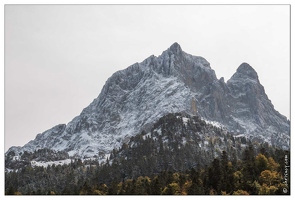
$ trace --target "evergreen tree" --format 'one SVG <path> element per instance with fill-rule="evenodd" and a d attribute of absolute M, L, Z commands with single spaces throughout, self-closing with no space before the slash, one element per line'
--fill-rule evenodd
<path fill-rule="evenodd" d="M 162 187 L 157 176 L 152 180 L 151 187 L 151 194 L 154 195 L 160 195 L 162 192 Z"/>
<path fill-rule="evenodd" d="M 190 175 L 191 181 L 191 185 L 188 190 L 188 194 L 190 195 L 194 195 L 203 194 L 203 187 L 200 179 L 199 172 L 198 172 L 193 168 L 191 168 Z"/>

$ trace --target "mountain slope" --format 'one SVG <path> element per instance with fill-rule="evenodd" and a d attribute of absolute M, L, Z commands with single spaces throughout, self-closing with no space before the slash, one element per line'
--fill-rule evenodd
<path fill-rule="evenodd" d="M 193 181 L 189 176 L 199 174 L 200 181 L 195 181 L 194 191 L 188 190 L 181 194 L 209 194 L 213 187 L 218 194 L 224 193 L 231 194 L 240 189 L 247 191 L 251 194 L 267 194 L 271 193 L 284 194 L 283 174 L 286 168 L 278 163 L 289 162 L 284 159 L 290 156 L 288 151 L 284 151 L 264 143 L 251 142 L 242 136 L 234 136 L 222 129 L 208 124 L 196 116 L 191 116 L 183 113 L 167 114 L 155 122 L 150 132 L 143 131 L 130 139 L 129 143 L 125 143 L 118 149 L 114 149 L 109 158 L 104 162 L 86 159 L 67 159 L 67 154 L 61 154 L 47 149 L 23 155 L 19 161 L 7 159 L 5 163 L 6 170 L 5 177 L 5 194 L 65 194 L 69 195 L 78 194 L 168 194 L 165 185 L 179 183 L 179 188 L 188 189 L 192 184 L 184 180 Z M 260 173 L 267 169 L 271 170 L 274 180 L 270 187 L 263 182 L 270 184 L 268 179 L 261 179 Z M 158 184 L 154 185 L 150 181 L 154 178 L 158 179 Z M 158 193 L 151 193 L 152 185 L 157 189 Z M 64 160 L 55 161 L 57 157 Z M 161 180 L 164 174 L 166 181 Z M 34 159 L 34 164 L 29 164 Z M 187 174 L 178 176 L 183 173 Z"/>
<path fill-rule="evenodd" d="M 249 65 L 244 62 L 226 84 L 222 78 L 218 80 L 213 69 L 211 69 L 210 64 L 203 58 L 185 53 L 178 44 L 174 44 L 159 56 L 151 56 L 142 62 L 134 64 L 124 70 L 116 72 L 108 79 L 99 96 L 75 118 L 66 125 L 58 125 L 44 132 L 22 147 L 11 147 L 9 151 L 20 152 L 46 148 L 58 151 L 62 150 L 68 152 L 70 156 L 85 157 L 93 157 L 100 152 L 109 153 L 113 148 L 117 148 L 129 141 L 130 137 L 134 136 L 142 130 L 149 131 L 153 123 L 161 117 L 169 113 L 183 112 L 192 115 L 197 115 L 206 120 L 217 122 L 234 134 L 244 134 L 248 138 L 260 141 L 267 141 L 272 144 L 285 148 L 289 148 L 289 139 L 290 125 L 287 119 L 275 110 L 258 79 L 257 72 Z"/>

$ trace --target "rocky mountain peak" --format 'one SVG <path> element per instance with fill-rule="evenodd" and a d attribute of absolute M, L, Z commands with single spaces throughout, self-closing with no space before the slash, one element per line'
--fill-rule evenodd
<path fill-rule="evenodd" d="M 112 149 L 120 147 L 124 143 L 128 142 L 130 138 L 144 130 L 149 131 L 155 122 L 161 117 L 170 113 L 182 112 L 191 115 L 197 115 L 209 121 L 213 121 L 220 124 L 234 134 L 246 134 L 249 138 L 254 136 L 259 141 L 266 141 L 272 144 L 288 147 L 290 126 L 285 117 L 275 111 L 258 79 L 256 71 L 247 63 L 242 63 L 229 81 L 225 84 L 223 78 L 217 79 L 214 71 L 207 60 L 199 56 L 193 56 L 183 51 L 178 43 L 174 43 L 158 57 L 152 56 L 140 63 L 136 63 L 125 69 L 114 73 L 107 81 L 98 97 L 76 117 L 66 125 L 61 125 L 48 130 L 39 135 L 35 140 L 20 148 L 11 148 L 10 151 L 22 152 L 27 151 L 32 151 L 43 148 L 47 148 L 58 151 L 66 151 L 70 156 L 85 157 L 95 157 L 101 152 L 108 154 Z"/>
<path fill-rule="evenodd" d="M 175 54 L 177 54 L 182 51 L 181 46 L 176 42 L 172 44 L 169 48 L 169 50 Z"/>
<path fill-rule="evenodd" d="M 256 71 L 247 63 L 242 63 L 237 69 L 235 75 L 234 73 L 233 77 L 240 78 L 248 78 L 256 80 L 258 80 L 258 76 Z"/>

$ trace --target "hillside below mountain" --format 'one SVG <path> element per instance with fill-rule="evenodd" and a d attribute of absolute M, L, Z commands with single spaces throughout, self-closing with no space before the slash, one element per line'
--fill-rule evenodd
<path fill-rule="evenodd" d="M 69 159 L 65 153 L 48 150 L 39 150 L 33 153 L 26 153 L 21 156 L 21 161 L 13 161 L 9 159 L 5 162 L 6 168 L 11 168 L 10 172 L 5 173 L 5 194 L 61 194 L 65 195 L 84 194 L 109 195 L 122 194 L 170 194 L 236 194 L 289 194 L 285 181 L 289 184 L 290 180 L 284 176 L 286 168 L 282 163 L 289 165 L 288 160 L 290 152 L 279 149 L 265 143 L 252 142 L 242 136 L 235 136 L 222 129 L 207 123 L 198 117 L 180 113 L 164 115 L 152 127 L 150 132 L 143 131 L 130 139 L 129 143 L 125 143 L 118 149 L 114 149 L 106 160 L 101 162 L 97 160 Z M 47 162 L 58 157 L 67 160 L 56 162 Z M 30 165 L 31 159 L 35 159 L 34 163 Z"/>

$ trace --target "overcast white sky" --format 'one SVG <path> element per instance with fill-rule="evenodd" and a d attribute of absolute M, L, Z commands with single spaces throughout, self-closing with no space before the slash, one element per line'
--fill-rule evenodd
<path fill-rule="evenodd" d="M 106 80 L 116 71 L 127 67 L 136 62 L 140 62 L 152 54 L 158 56 L 174 42 L 178 42 L 184 51 L 193 55 L 201 56 L 208 60 L 215 71 L 218 78 L 223 77 L 228 80 L 242 62 L 247 62 L 257 71 L 259 78 L 276 110 L 289 118 L 290 102 L 290 7 L 285 5 L 143 5 L 17 5 L 5 5 L 5 12 L 5 151 L 12 146 L 22 146 L 34 138 L 38 134 L 58 124 L 67 123 L 76 116 L 98 96 Z"/>

